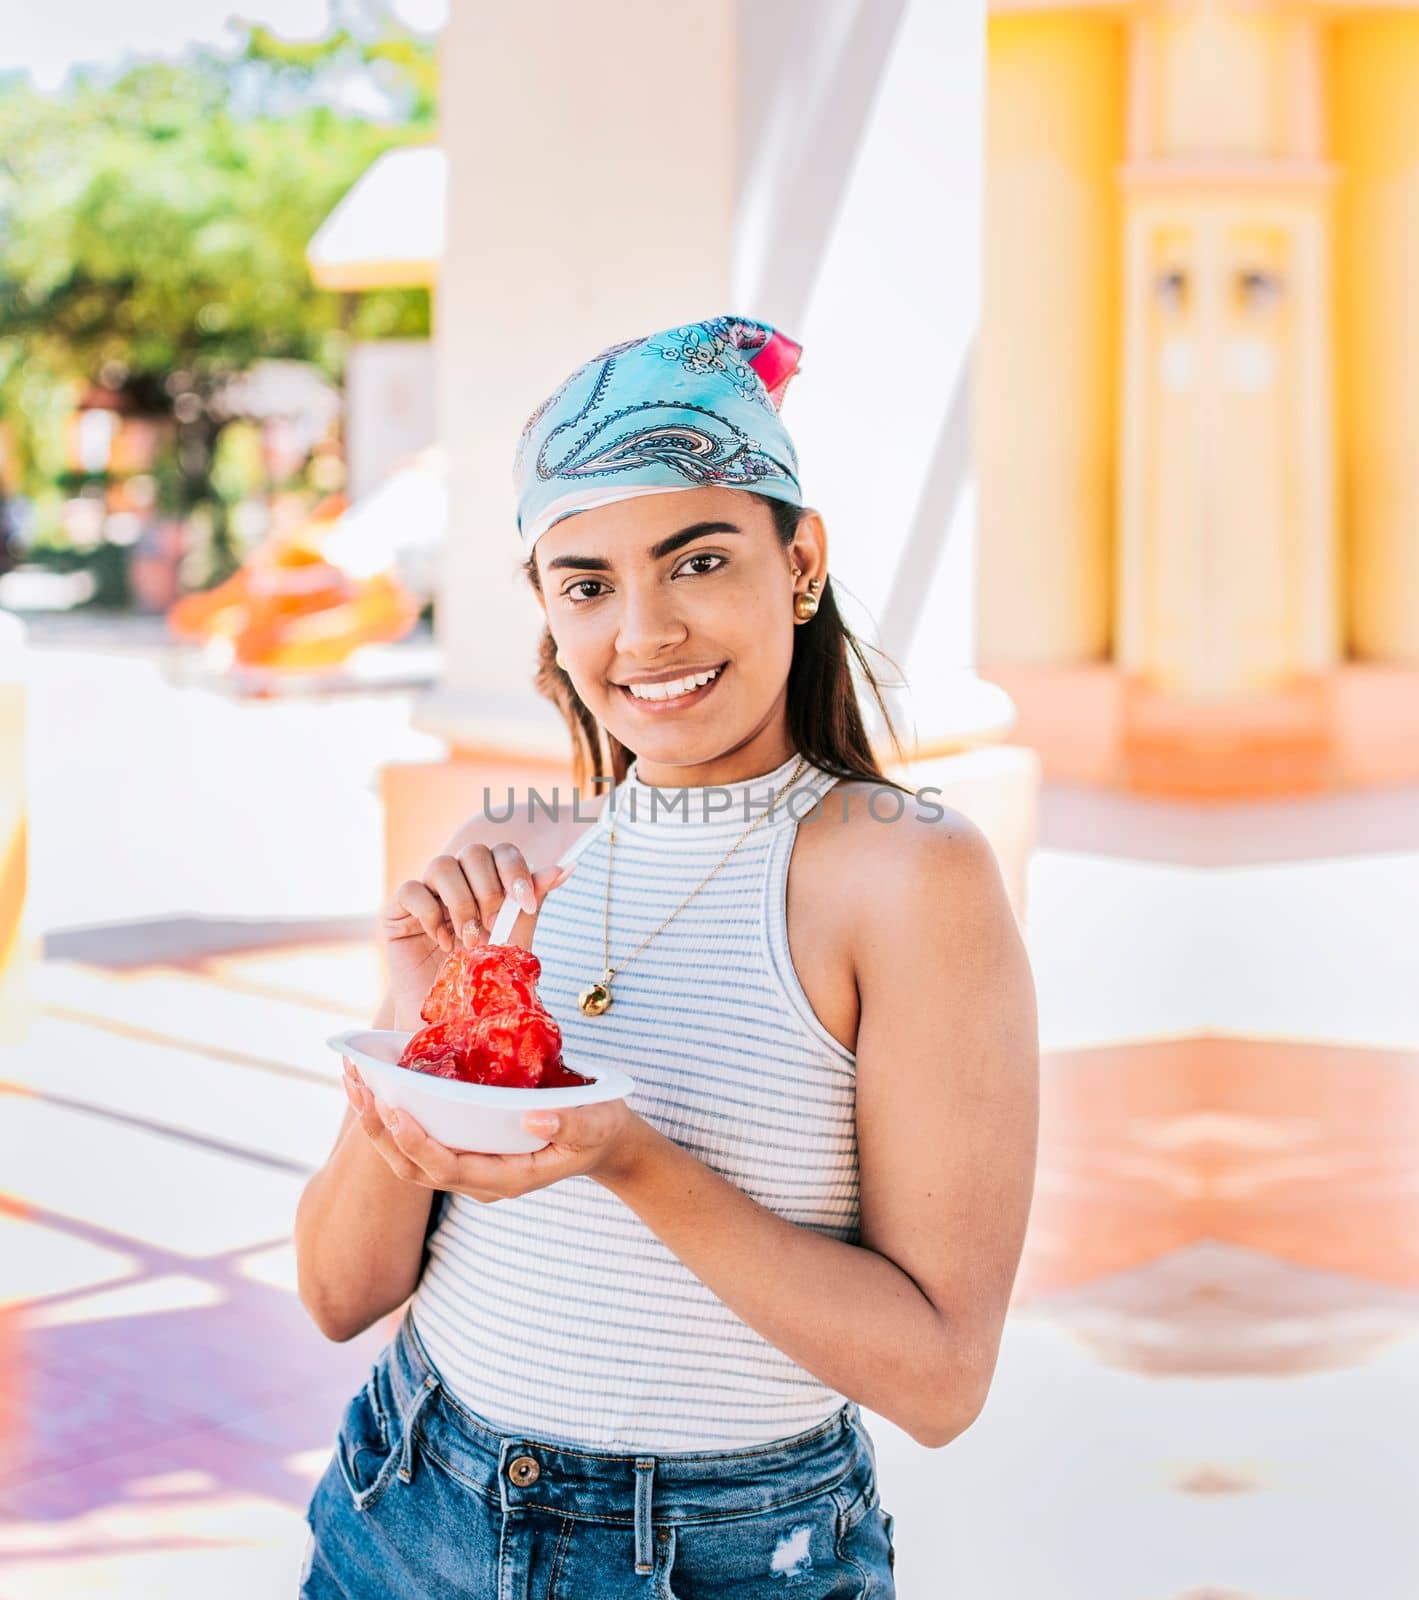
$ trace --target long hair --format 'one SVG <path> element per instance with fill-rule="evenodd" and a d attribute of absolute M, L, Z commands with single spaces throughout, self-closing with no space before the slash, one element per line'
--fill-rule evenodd
<path fill-rule="evenodd" d="M 787 712 L 790 736 L 796 749 L 813 765 L 842 779 L 862 778 L 885 784 L 909 795 L 912 791 L 884 775 L 867 734 L 851 670 L 851 655 L 876 702 L 898 760 L 903 759 L 901 743 L 882 693 L 881 683 L 868 664 L 862 644 L 844 623 L 828 576 L 819 594 L 819 607 L 811 620 L 793 625 L 793 651 L 787 682 Z M 600 793 L 599 779 L 608 775 L 619 784 L 636 754 L 600 723 L 576 692 L 570 676 L 555 663 L 556 644 L 550 629 L 544 625 L 538 646 L 534 687 L 562 713 L 572 737 L 574 782 L 579 789 L 591 784 L 593 793 Z M 776 538 L 786 549 L 794 538 L 802 513 L 801 507 L 751 491 L 743 491 L 771 510 Z M 534 555 L 527 557 L 522 569 L 535 591 L 542 592 Z"/>

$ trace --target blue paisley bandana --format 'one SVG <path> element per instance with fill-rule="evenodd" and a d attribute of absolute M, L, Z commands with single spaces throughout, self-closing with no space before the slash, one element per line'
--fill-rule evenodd
<path fill-rule="evenodd" d="M 768 325 L 750 318 L 719 316 L 610 346 L 576 369 L 530 416 L 521 433 L 513 463 L 519 532 L 527 555 L 546 528 L 574 512 L 636 495 L 717 485 L 747 489 L 801 506 L 797 455 L 778 413 L 788 382 L 797 370 L 802 347 Z"/>

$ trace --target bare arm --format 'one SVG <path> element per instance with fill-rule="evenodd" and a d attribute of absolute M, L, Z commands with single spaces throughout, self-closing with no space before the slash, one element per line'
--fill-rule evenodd
<path fill-rule="evenodd" d="M 348 1106 L 331 1155 L 307 1183 L 296 1212 L 295 1238 L 299 1298 L 326 1337 L 341 1342 L 354 1337 L 403 1303 L 417 1286 L 433 1191 L 397 1177 L 357 1124 L 354 1109 Z M 404 1016 L 388 994 L 371 1025 L 413 1031 L 423 1025 L 418 1016 Z"/>
<path fill-rule="evenodd" d="M 330 1158 L 308 1181 L 298 1205 L 295 1226 L 298 1290 L 303 1305 L 326 1337 L 343 1343 L 402 1305 L 417 1286 L 423 1265 L 425 1239 L 435 1190 L 398 1175 L 348 1106 Z M 568 840 L 566 824 L 554 828 L 543 815 L 525 822 L 516 809 L 506 825 L 479 815 L 459 826 L 410 898 L 432 927 L 446 916 L 444 936 L 450 941 L 479 910 L 486 930 L 503 900 L 503 884 L 529 869 L 523 851 L 533 860 L 562 848 Z M 442 951 L 401 907 L 400 922 L 412 931 L 399 944 L 401 984 L 392 982 L 372 1026 L 413 1032 L 424 1026 L 419 1010 L 443 958 Z M 532 879 L 546 881 L 548 868 Z M 520 918 L 512 937 L 527 924 Z"/>

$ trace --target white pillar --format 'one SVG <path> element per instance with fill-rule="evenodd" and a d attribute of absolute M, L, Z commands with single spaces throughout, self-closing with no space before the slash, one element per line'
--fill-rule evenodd
<path fill-rule="evenodd" d="M 736 13 L 728 0 L 620 0 L 610 9 L 570 0 L 470 0 L 452 7 L 440 47 L 442 140 L 448 159 L 448 216 L 435 319 L 441 438 L 449 459 L 451 517 L 436 625 L 446 664 L 443 682 L 415 714 L 418 724 L 458 747 L 566 754 L 568 737 L 558 715 L 530 687 L 541 614 L 522 574 L 510 467 L 518 435 L 533 407 L 578 363 L 618 339 L 729 309 L 736 147 Z"/>

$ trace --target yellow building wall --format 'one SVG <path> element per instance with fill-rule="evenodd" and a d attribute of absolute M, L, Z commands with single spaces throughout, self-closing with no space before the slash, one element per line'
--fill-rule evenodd
<path fill-rule="evenodd" d="M 1116 167 L 1122 148 L 1123 39 L 1118 23 L 1097 15 L 995 16 L 989 29 L 982 329 L 976 374 L 975 431 L 979 494 L 979 660 L 988 673 L 990 663 L 1062 664 L 1103 658 L 1109 652 L 1118 266 Z"/>
<path fill-rule="evenodd" d="M 1305 95 L 1297 71 L 1305 23 L 1293 17 L 1235 7 L 1190 7 L 1135 17 L 1131 69 L 1137 88 L 1131 155 L 1138 160 L 1164 154 L 1176 159 L 1219 157 L 1277 158 L 1301 153 L 1296 146 L 1307 138 L 1296 119 Z"/>
<path fill-rule="evenodd" d="M 1129 259 L 1120 515 L 1119 667 L 1161 689 L 1204 697 L 1271 690 L 1334 666 L 1339 652 L 1332 500 L 1326 179 L 1293 180 L 1279 193 L 1256 184 L 1229 195 L 1224 178 L 1189 178 L 1160 167 L 1132 184 L 1126 235 Z"/>
<path fill-rule="evenodd" d="M 980 361 L 981 667 L 1010 689 L 1035 735 L 1065 739 L 1066 766 L 1089 728 L 1049 686 L 1067 683 L 1078 707 L 1112 695 L 1117 727 L 1088 770 L 1107 772 L 1111 749 L 1147 750 L 1152 781 L 1188 792 L 1273 783 L 1286 762 L 1299 783 L 1413 781 L 1419 652 L 1419 2 L 1366 5 L 1363 0 L 1122 0 L 1088 15 L 1056 0 L 999 0 L 990 40 L 985 322 Z M 1117 344 L 1118 395 L 1100 408 L 1108 384 L 1090 354 Z M 1118 467 L 1113 503 L 1091 481 L 1091 468 L 1111 450 Z M 1117 234 L 1119 266 L 1100 259 L 1105 231 Z M 1122 127 L 1122 152 L 1106 158 L 1109 127 Z M 1078 647 L 1091 637 L 1108 648 L 1092 663 Z"/>
<path fill-rule="evenodd" d="M 1137 16 L 1129 34 L 1129 162 L 1124 171 L 1125 304 L 1115 661 L 1123 672 L 1163 691 L 1204 700 L 1278 691 L 1334 666 L 1339 652 L 1333 462 L 1330 212 L 1333 173 L 1324 160 L 1324 50 L 1315 18 L 1276 11 L 1208 7 Z"/>
<path fill-rule="evenodd" d="M 1337 229 L 1342 494 L 1350 652 L 1363 660 L 1419 662 L 1419 13 L 1376 14 L 1335 26 L 1332 61 L 1335 154 L 1341 166 Z"/>

